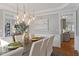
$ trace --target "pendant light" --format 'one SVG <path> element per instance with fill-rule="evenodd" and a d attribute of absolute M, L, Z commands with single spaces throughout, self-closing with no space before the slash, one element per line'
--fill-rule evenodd
<path fill-rule="evenodd" d="M 26 13 L 25 8 L 25 4 L 23 4 L 23 17 L 22 21 L 25 21 Z"/>
<path fill-rule="evenodd" d="M 16 23 L 19 24 L 19 5 L 17 3 L 17 14 L 16 19 Z"/>

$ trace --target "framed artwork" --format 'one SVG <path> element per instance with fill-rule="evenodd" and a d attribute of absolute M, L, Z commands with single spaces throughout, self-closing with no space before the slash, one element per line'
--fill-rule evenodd
<path fill-rule="evenodd" d="M 10 21 L 6 21 L 5 26 L 5 37 L 10 36 L 11 35 L 10 30 L 10 26 L 11 28 L 10 23 Z M 7 20 L 7 19 L 6 18 L 6 20 Z"/>

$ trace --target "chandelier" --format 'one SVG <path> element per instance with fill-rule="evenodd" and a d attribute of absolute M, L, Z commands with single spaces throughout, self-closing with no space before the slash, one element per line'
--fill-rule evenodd
<path fill-rule="evenodd" d="M 28 11 L 26 14 L 26 6 L 27 5 L 23 4 L 23 12 L 22 10 L 23 15 L 21 16 L 19 12 L 20 11 L 19 4 L 17 4 L 17 10 L 16 23 L 18 24 L 22 22 L 25 22 L 26 19 L 28 19 L 27 24 L 28 26 L 31 22 L 31 21 L 35 20 L 36 16 L 35 18 L 34 11 L 32 15 L 31 11 Z"/>

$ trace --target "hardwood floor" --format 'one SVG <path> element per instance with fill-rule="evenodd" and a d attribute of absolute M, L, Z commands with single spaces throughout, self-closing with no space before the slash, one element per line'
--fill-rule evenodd
<path fill-rule="evenodd" d="M 58 52 L 60 55 L 62 53 L 61 57 L 62 55 L 67 56 L 77 56 L 78 55 L 77 51 L 74 50 L 74 39 L 70 39 L 70 41 L 64 42 L 62 42 L 61 47 L 62 48 L 53 47 L 53 52 Z"/>

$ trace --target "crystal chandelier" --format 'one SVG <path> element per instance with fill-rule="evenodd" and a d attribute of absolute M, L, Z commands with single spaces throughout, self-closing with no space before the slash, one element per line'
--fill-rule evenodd
<path fill-rule="evenodd" d="M 26 19 L 28 19 L 27 25 L 28 25 L 32 22 L 31 21 L 35 20 L 36 16 L 35 18 L 34 12 L 32 15 L 32 12 L 31 14 L 29 10 L 26 15 L 26 7 L 24 3 L 23 6 L 23 15 L 21 17 L 19 13 L 19 7 L 17 3 L 17 15 L 16 20 L 17 18 L 16 23 L 19 24 L 21 22 L 25 22 Z"/>

